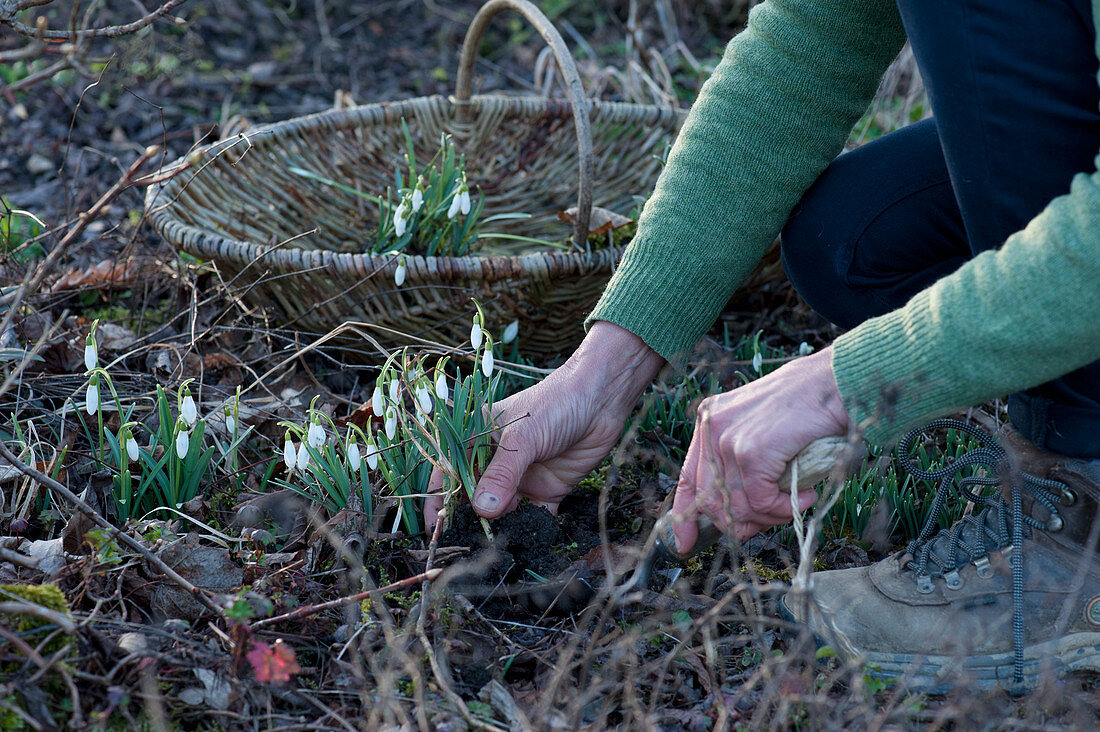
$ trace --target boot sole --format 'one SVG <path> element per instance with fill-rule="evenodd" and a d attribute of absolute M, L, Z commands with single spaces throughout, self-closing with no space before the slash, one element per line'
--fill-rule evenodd
<path fill-rule="evenodd" d="M 1100 633 L 1083 632 L 1025 647 L 1022 685 L 1014 681 L 1014 653 L 1010 652 L 969 656 L 926 655 L 864 651 L 859 654 L 866 665 L 866 676 L 879 680 L 904 684 L 906 688 L 932 695 L 943 695 L 958 687 L 976 686 L 983 690 L 1000 687 L 1011 693 L 1023 693 L 1038 686 L 1041 680 L 1080 671 L 1100 671 Z M 779 615 L 788 621 L 803 624 L 786 605 L 784 595 L 777 602 Z M 814 640 L 819 647 L 829 644 L 814 631 Z"/>

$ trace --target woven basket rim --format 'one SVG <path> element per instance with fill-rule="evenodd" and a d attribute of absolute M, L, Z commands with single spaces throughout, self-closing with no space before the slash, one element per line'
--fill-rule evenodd
<path fill-rule="evenodd" d="M 214 254 L 243 263 L 262 260 L 266 264 L 298 265 L 310 269 L 319 267 L 361 271 L 366 267 L 381 272 L 393 272 L 401 253 L 343 252 L 295 247 L 292 241 L 284 245 L 250 241 L 214 234 L 209 230 L 176 220 L 172 213 L 173 203 L 160 204 L 161 200 L 170 201 L 188 181 L 186 175 L 177 175 L 150 187 L 146 193 L 145 207 L 154 230 L 176 248 L 217 258 Z M 569 272 L 608 265 L 617 260 L 624 247 L 610 247 L 592 252 L 552 251 L 515 255 L 486 255 L 442 256 L 404 255 L 409 280 L 414 282 L 431 273 L 430 281 L 461 279 L 468 271 L 501 268 L 512 271 Z M 252 147 L 260 150 L 279 144 L 281 137 L 292 133 L 320 129 L 339 129 L 369 121 L 367 116 L 380 110 L 387 116 L 399 120 L 404 110 L 432 105 L 453 117 L 457 106 L 451 97 L 432 95 L 389 102 L 375 102 L 344 109 L 332 109 L 257 126 L 242 133 Z M 626 120 L 679 127 L 688 110 L 621 102 L 588 100 L 591 119 L 606 115 L 620 116 Z M 476 110 L 491 104 L 503 104 L 516 110 L 534 113 L 541 109 L 553 116 L 571 116 L 571 103 L 564 99 L 511 95 L 493 94 L 473 96 L 468 104 Z M 194 156 L 225 148 L 240 141 L 234 137 L 206 144 L 164 166 L 164 172 L 186 165 Z M 288 266 L 285 271 L 298 270 L 299 266 Z M 293 252 L 296 263 L 286 257 Z"/>

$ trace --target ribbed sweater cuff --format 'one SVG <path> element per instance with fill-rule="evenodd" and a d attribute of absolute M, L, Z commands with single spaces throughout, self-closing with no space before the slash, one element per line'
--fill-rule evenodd
<path fill-rule="evenodd" d="M 844 405 L 852 422 L 873 445 L 889 446 L 906 430 L 964 405 L 949 403 L 953 390 L 944 372 L 926 368 L 914 370 L 914 363 L 937 363 L 936 346 L 943 336 L 931 317 L 908 317 L 915 312 L 929 313 L 925 292 L 917 295 L 908 307 L 867 321 L 834 341 L 833 366 L 837 385 Z"/>
<path fill-rule="evenodd" d="M 672 261 L 676 258 L 651 246 L 646 253 L 640 248 L 628 253 L 614 279 L 586 321 L 586 329 L 596 320 L 605 320 L 615 323 L 637 335 L 651 348 L 672 364 L 678 365 L 717 317 L 739 279 L 736 272 L 729 279 L 709 278 L 705 281 L 693 281 L 689 274 L 694 270 L 689 264 Z"/>

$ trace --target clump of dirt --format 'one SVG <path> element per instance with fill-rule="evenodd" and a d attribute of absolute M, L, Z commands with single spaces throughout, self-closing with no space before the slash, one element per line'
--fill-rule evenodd
<path fill-rule="evenodd" d="M 490 593 L 500 585 L 559 579 L 576 562 L 601 544 L 599 512 L 601 491 L 609 490 L 607 525 L 609 539 L 612 543 L 634 538 L 649 527 L 641 517 L 644 504 L 656 505 L 660 498 L 652 487 L 639 485 L 654 482 L 631 470 L 616 470 L 610 480 L 606 466 L 596 471 L 563 500 L 556 516 L 543 507 L 524 502 L 514 511 L 489 523 L 493 541 L 487 539 L 480 521 L 469 504 L 459 505 L 441 539 L 440 546 L 464 546 L 473 549 L 465 563 L 468 573 L 456 582 L 465 591 L 475 588 Z"/>
<path fill-rule="evenodd" d="M 471 564 L 483 568 L 479 575 L 484 583 L 515 582 L 533 578 L 531 573 L 549 579 L 568 566 L 568 558 L 553 548 L 560 546 L 562 535 L 560 523 L 545 507 L 524 503 L 517 510 L 489 523 L 494 540 L 490 543 L 476 514 L 468 504 L 462 504 L 456 510 L 450 526 L 444 534 L 441 543 L 447 546 L 468 546 L 475 549 L 471 557 Z"/>

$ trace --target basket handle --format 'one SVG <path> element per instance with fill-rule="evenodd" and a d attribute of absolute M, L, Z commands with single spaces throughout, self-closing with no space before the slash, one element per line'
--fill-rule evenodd
<path fill-rule="evenodd" d="M 574 223 L 574 245 L 579 250 L 586 250 L 592 204 L 592 142 L 589 118 L 589 108 L 577 68 L 563 39 L 550 21 L 533 3 L 526 0 L 489 0 L 478 11 L 471 23 L 463 43 L 457 76 L 455 98 L 457 123 L 470 123 L 471 113 L 469 102 L 472 92 L 474 68 L 481 39 L 492 18 L 504 9 L 516 10 L 532 24 L 552 50 L 566 83 L 571 102 L 578 142 L 579 174 L 579 188 L 577 213 Z"/>

